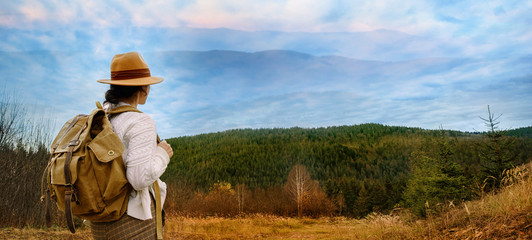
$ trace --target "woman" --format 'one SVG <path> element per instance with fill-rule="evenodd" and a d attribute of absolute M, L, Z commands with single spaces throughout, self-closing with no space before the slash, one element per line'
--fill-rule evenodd
<path fill-rule="evenodd" d="M 157 135 L 155 121 L 148 115 L 143 113 L 130 111 L 110 116 L 110 119 L 113 129 L 122 141 L 125 149 L 123 155 L 124 164 L 127 178 L 133 189 L 130 195 L 126 213 L 118 221 L 90 224 L 94 239 L 156 239 L 155 193 L 152 185 L 156 180 L 160 188 L 162 206 L 166 195 L 166 186 L 159 178 L 164 172 L 173 153 L 171 146 L 164 141 L 157 144 Z M 111 85 L 105 95 L 104 110 L 109 111 L 119 106 L 128 105 L 135 107 L 145 104 L 150 91 L 150 85 L 162 82 L 162 78 L 151 76 L 148 66 L 137 52 L 128 53 L 115 55 L 111 62 L 111 79 L 98 80 L 98 82 Z"/>

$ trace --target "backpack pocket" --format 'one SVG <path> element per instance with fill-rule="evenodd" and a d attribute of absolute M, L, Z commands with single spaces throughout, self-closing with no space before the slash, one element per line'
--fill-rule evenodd
<path fill-rule="evenodd" d="M 58 154 L 52 158 L 52 162 L 51 177 L 50 181 L 52 185 L 59 185 L 63 186 L 66 185 L 65 171 L 64 170 L 66 158 L 67 153 Z M 80 156 L 72 156 L 70 164 L 70 172 L 71 184 L 74 184 L 76 182 L 78 173 L 77 169 L 78 163 Z"/>
<path fill-rule="evenodd" d="M 101 212 L 105 206 L 99 193 L 98 189 L 90 183 L 95 181 L 94 173 L 90 171 L 87 171 L 87 162 L 85 157 L 75 155 L 71 157 L 70 168 L 70 173 L 71 183 L 75 191 L 71 205 L 71 210 L 74 215 L 79 216 L 82 214 L 91 214 Z M 66 160 L 66 153 L 61 153 L 52 159 L 53 162 L 50 179 L 51 187 L 53 189 L 58 208 L 62 211 L 65 211 L 65 199 L 66 181 L 64 169 L 64 165 Z"/>
<path fill-rule="evenodd" d="M 124 163 L 122 157 L 124 150 L 123 144 L 118 136 L 112 130 L 111 126 L 107 127 L 104 127 L 100 133 L 88 144 L 89 152 L 91 159 L 94 172 L 99 189 L 105 208 L 109 215 L 120 217 L 127 207 L 127 203 L 131 189 L 132 189 L 127 179 Z"/>
<path fill-rule="evenodd" d="M 117 158 L 122 156 L 124 149 L 123 145 L 119 137 L 113 132 L 112 128 L 104 128 L 87 146 L 92 150 L 99 162 L 105 163 L 109 162 Z"/>

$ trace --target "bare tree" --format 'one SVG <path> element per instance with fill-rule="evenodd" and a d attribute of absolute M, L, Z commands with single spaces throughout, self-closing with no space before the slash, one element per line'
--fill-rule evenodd
<path fill-rule="evenodd" d="M 235 186 L 235 190 L 238 203 L 238 210 L 239 214 L 242 214 L 244 210 L 244 205 L 246 198 L 248 194 L 248 190 L 244 184 L 238 184 Z"/>
<path fill-rule="evenodd" d="M 310 174 L 306 168 L 306 167 L 300 164 L 296 164 L 289 173 L 287 181 L 285 188 L 291 197 L 297 204 L 297 208 L 298 216 L 301 217 L 304 209 L 304 199 L 309 193 L 312 189 L 314 183 L 311 178 Z"/>
<path fill-rule="evenodd" d="M 6 147 L 13 144 L 17 141 L 16 137 L 22 132 L 24 121 L 24 116 L 26 112 L 22 105 L 13 98 L 14 94 L 7 94 L 5 88 L 0 99 L 0 146 Z"/>
<path fill-rule="evenodd" d="M 0 194 L 0 224 L 7 226 L 14 226 L 43 225 L 44 223 L 42 216 L 43 208 L 39 200 L 41 195 L 40 186 L 40 182 L 43 171 L 48 161 L 49 156 L 46 146 L 49 142 L 50 136 L 50 129 L 45 116 L 32 115 L 27 106 L 15 93 L 11 94 L 7 94 L 5 89 L 0 94 L 0 170 L 0 187 L 4 194 Z M 58 212 L 56 208 L 54 212 Z"/>

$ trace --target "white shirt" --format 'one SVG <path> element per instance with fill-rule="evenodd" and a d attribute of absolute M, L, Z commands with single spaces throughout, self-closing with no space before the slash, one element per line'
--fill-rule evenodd
<path fill-rule="evenodd" d="M 130 195 L 127 210 L 127 214 L 132 217 L 142 220 L 150 219 L 153 217 L 151 213 L 151 198 L 149 192 L 153 192 L 152 184 L 157 180 L 159 184 L 161 192 L 161 202 L 163 206 L 166 195 L 166 184 L 158 178 L 164 173 L 170 160 L 166 151 L 163 148 L 156 146 L 157 132 L 155 123 L 149 115 L 143 113 L 133 112 L 124 112 L 117 115 L 113 115 L 110 120 L 114 131 L 123 142 L 124 148 L 123 158 L 126 171 L 127 178 L 133 189 Z M 117 104 L 104 103 L 104 110 L 110 110 L 128 103 L 120 102 Z"/>

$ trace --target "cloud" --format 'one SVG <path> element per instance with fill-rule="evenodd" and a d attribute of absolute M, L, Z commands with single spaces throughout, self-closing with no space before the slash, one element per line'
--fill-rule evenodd
<path fill-rule="evenodd" d="M 164 1 L 160 0 L 142 1 L 119 1 L 96 0 L 75 2 L 53 1 L 17 1 L 18 4 L 2 2 L 3 14 L 18 14 L 16 26 L 10 27 L 31 27 L 35 25 L 52 27 L 56 25 L 75 24 L 79 26 L 86 24 L 103 27 L 130 24 L 134 26 L 163 27 L 228 28 L 253 31 L 260 30 L 305 31 L 361 31 L 385 28 L 412 33 L 426 32 L 436 28 L 440 31 L 456 23 L 458 19 L 480 19 L 478 27 L 488 27 L 503 19 L 500 15 L 520 18 L 527 15 L 532 4 L 524 2 L 477 1 L 441 2 L 434 3 L 416 0 L 404 1 L 391 0 L 377 1 L 347 1 L 343 0 L 329 1 L 303 0 L 277 1 L 240 1 L 236 0 L 224 1 L 208 0 L 186 1 Z M 7 25 L 6 16 L 2 15 L 3 22 Z"/>
<path fill-rule="evenodd" d="M 176 134 L 194 134 L 221 131 L 236 128 L 256 128 L 289 127 L 297 126 L 304 127 L 320 126 L 327 125 L 328 122 L 341 120 L 346 124 L 352 124 L 357 120 L 354 118 L 345 122 L 345 116 L 354 114 L 360 103 L 367 101 L 353 94 L 344 92 L 301 92 L 291 94 L 268 96 L 246 101 L 241 101 L 225 104 L 215 104 L 201 109 L 185 112 L 180 114 L 181 120 L 177 121 L 172 128 Z"/>
<path fill-rule="evenodd" d="M 486 105 L 490 104 L 499 113 L 505 113 L 501 128 L 528 126 L 531 121 L 515 116 L 523 114 L 532 116 L 530 111 L 517 114 L 525 99 L 532 100 L 530 96 L 522 94 L 532 89 L 531 84 L 526 84 L 518 96 L 510 95 L 511 91 L 501 90 L 509 95 L 501 95 L 499 85 L 486 86 L 486 89 L 473 92 L 455 87 L 454 84 L 441 86 L 442 93 L 433 93 L 426 97 L 397 99 L 387 95 L 377 95 L 357 94 L 345 91 L 309 92 L 300 92 L 268 96 L 225 104 L 213 104 L 204 108 L 187 111 L 180 114 L 165 130 L 171 136 L 192 135 L 238 128 L 270 128 L 309 127 L 358 124 L 371 122 L 397 126 L 419 127 L 427 129 L 437 129 L 441 126 L 447 129 L 457 129 L 465 131 L 480 131 L 484 130 L 483 122 L 477 117 L 485 115 Z M 522 84 L 522 78 L 514 84 Z M 400 86 L 396 84 L 392 88 Z"/>
<path fill-rule="evenodd" d="M 503 127 L 528 126 L 529 122 L 518 115 L 532 116 L 532 112 L 524 109 L 532 99 L 528 93 L 532 90 L 530 78 L 522 75 L 531 64 L 525 59 L 482 60 L 470 59 L 430 59 L 389 63 L 368 63 L 347 61 L 344 65 L 340 59 L 331 58 L 332 66 L 346 66 L 343 70 L 321 67 L 307 59 L 305 64 L 301 64 L 295 54 L 290 62 L 269 59 L 270 66 L 251 61 L 252 57 L 262 58 L 275 52 L 238 55 L 240 60 L 251 65 L 238 64 L 242 69 L 231 71 L 220 71 L 221 75 L 215 77 L 201 74 L 210 69 L 218 73 L 218 65 L 209 65 L 197 71 L 202 77 L 191 77 L 197 81 L 180 81 L 163 87 L 173 89 L 160 96 L 154 96 L 160 103 L 154 103 L 155 109 L 165 116 L 160 129 L 170 136 L 195 134 L 220 131 L 236 128 L 307 127 L 342 125 L 371 122 L 386 124 L 437 129 L 441 124 L 445 128 L 469 131 L 482 130 L 483 124 L 478 118 L 489 104 L 503 112 L 512 113 Z M 256 82 L 240 70 L 247 69 L 258 74 L 263 81 Z M 323 82 L 310 80 L 310 76 L 320 80 L 319 72 L 325 72 L 329 80 Z M 217 58 L 226 59 L 220 52 L 208 57 L 214 63 Z M 284 69 L 271 63 L 297 67 Z M 269 79 L 266 72 L 279 74 Z M 300 82 L 296 76 L 309 80 Z M 368 64 L 361 68 L 357 68 L 357 64 Z M 324 58 L 310 57 L 325 62 Z M 256 69 L 265 69 L 262 74 Z M 283 52 L 276 52 L 284 57 Z"/>
<path fill-rule="evenodd" d="M 303 0 L 277 1 L 245 1 L 231 0 L 227 1 L 207 0 L 185 1 L 146 0 L 132 1 L 117 0 L 113 1 L 102 0 L 84 1 L 24 1 L 3 1 L 0 5 L 0 26 L 13 29 L 38 30 L 64 29 L 65 33 L 76 32 L 101 33 L 99 40 L 93 44 L 100 50 L 117 50 L 120 46 L 101 47 L 105 45 L 119 44 L 114 34 L 105 30 L 110 28 L 129 29 L 137 27 L 156 28 L 228 28 L 249 31 L 322 32 L 346 32 L 373 31 L 379 29 L 388 29 L 429 38 L 449 46 L 466 49 L 465 54 L 488 56 L 521 51 L 532 52 L 532 34 L 529 30 L 532 20 L 532 2 L 526 1 L 424 1 L 418 0 L 402 1 L 394 0 L 372 1 L 347 1 L 343 0 L 329 1 Z M 48 40 L 43 39 L 39 44 L 46 45 Z"/>

